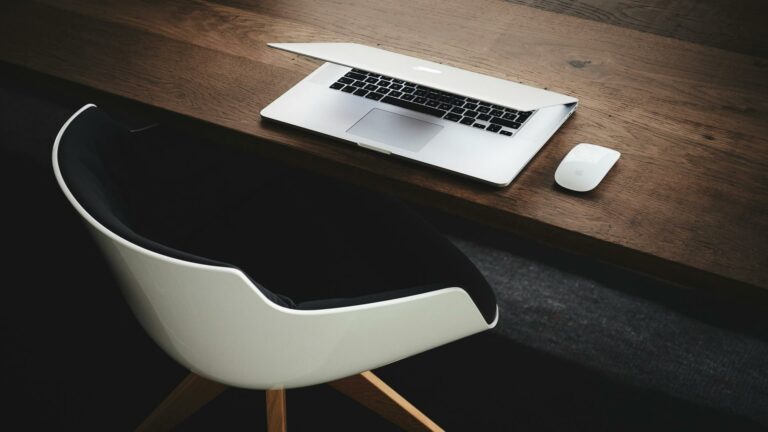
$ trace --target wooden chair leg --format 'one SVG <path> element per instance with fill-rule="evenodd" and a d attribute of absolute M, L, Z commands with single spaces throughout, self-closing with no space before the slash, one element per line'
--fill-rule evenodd
<path fill-rule="evenodd" d="M 136 431 L 168 431 L 190 416 L 200 408 L 221 394 L 228 386 L 207 379 L 193 373 L 190 373 L 143 422 Z"/>
<path fill-rule="evenodd" d="M 380 379 L 371 372 L 367 371 L 360 374 L 328 383 L 332 387 L 387 419 L 407 431 L 444 431 L 441 428 Z"/>
<path fill-rule="evenodd" d="M 279 389 L 275 390 L 266 390 L 267 432 L 287 432 L 287 419 L 285 391 L 284 389 Z"/>

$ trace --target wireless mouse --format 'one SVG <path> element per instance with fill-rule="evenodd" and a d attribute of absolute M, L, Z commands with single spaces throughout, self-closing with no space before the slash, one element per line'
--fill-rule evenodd
<path fill-rule="evenodd" d="M 621 153 L 615 150 L 597 145 L 585 143 L 579 143 L 565 157 L 559 165 L 555 173 L 555 181 L 561 186 L 567 189 L 579 192 L 586 192 L 592 190 L 598 185 L 620 157 Z"/>

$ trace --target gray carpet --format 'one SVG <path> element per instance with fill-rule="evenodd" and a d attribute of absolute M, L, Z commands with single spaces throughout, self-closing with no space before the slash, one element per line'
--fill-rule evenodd
<path fill-rule="evenodd" d="M 473 239 L 454 235 L 450 238 L 474 261 L 495 289 L 501 313 L 499 323 L 494 332 L 510 340 L 575 362 L 634 385 L 655 390 L 702 405 L 718 407 L 768 425 L 768 341 L 747 333 L 761 330 L 761 324 L 743 331 L 724 328 L 691 317 L 676 309 L 623 291 L 623 280 L 598 281 L 593 277 L 575 272 L 565 266 L 530 257 Z M 628 272 L 613 270 L 635 279 L 634 290 L 648 284 L 648 290 L 674 289 L 636 276 Z"/>

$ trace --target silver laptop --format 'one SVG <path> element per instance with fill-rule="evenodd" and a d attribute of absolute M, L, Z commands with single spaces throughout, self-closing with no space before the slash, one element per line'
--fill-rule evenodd
<path fill-rule="evenodd" d="M 261 111 L 263 117 L 334 137 L 383 154 L 402 157 L 499 186 L 507 186 L 576 109 L 578 102 L 576 98 L 412 57 L 358 44 L 344 43 L 272 43 L 271 47 L 319 59 L 325 63 Z"/>

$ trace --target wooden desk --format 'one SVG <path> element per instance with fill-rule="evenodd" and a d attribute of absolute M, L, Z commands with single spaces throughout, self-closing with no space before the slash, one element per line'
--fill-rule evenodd
<path fill-rule="evenodd" d="M 254 149 L 509 230 L 558 246 L 686 285 L 767 296 L 768 277 L 768 59 L 710 46 L 744 45 L 685 41 L 502 1 L 336 1 L 325 3 L 312 0 L 115 2 L 104 6 L 101 1 L 47 1 L 4 3 L 0 6 L 0 60 L 178 114 L 214 128 L 246 136 Z M 510 187 L 497 189 L 260 120 L 259 110 L 319 65 L 314 61 L 266 48 L 269 41 L 350 41 L 363 43 L 577 96 L 583 105 Z M 553 174 L 560 159 L 579 141 L 601 144 L 621 150 L 623 157 L 597 190 L 584 195 L 567 193 L 553 185 Z"/>

